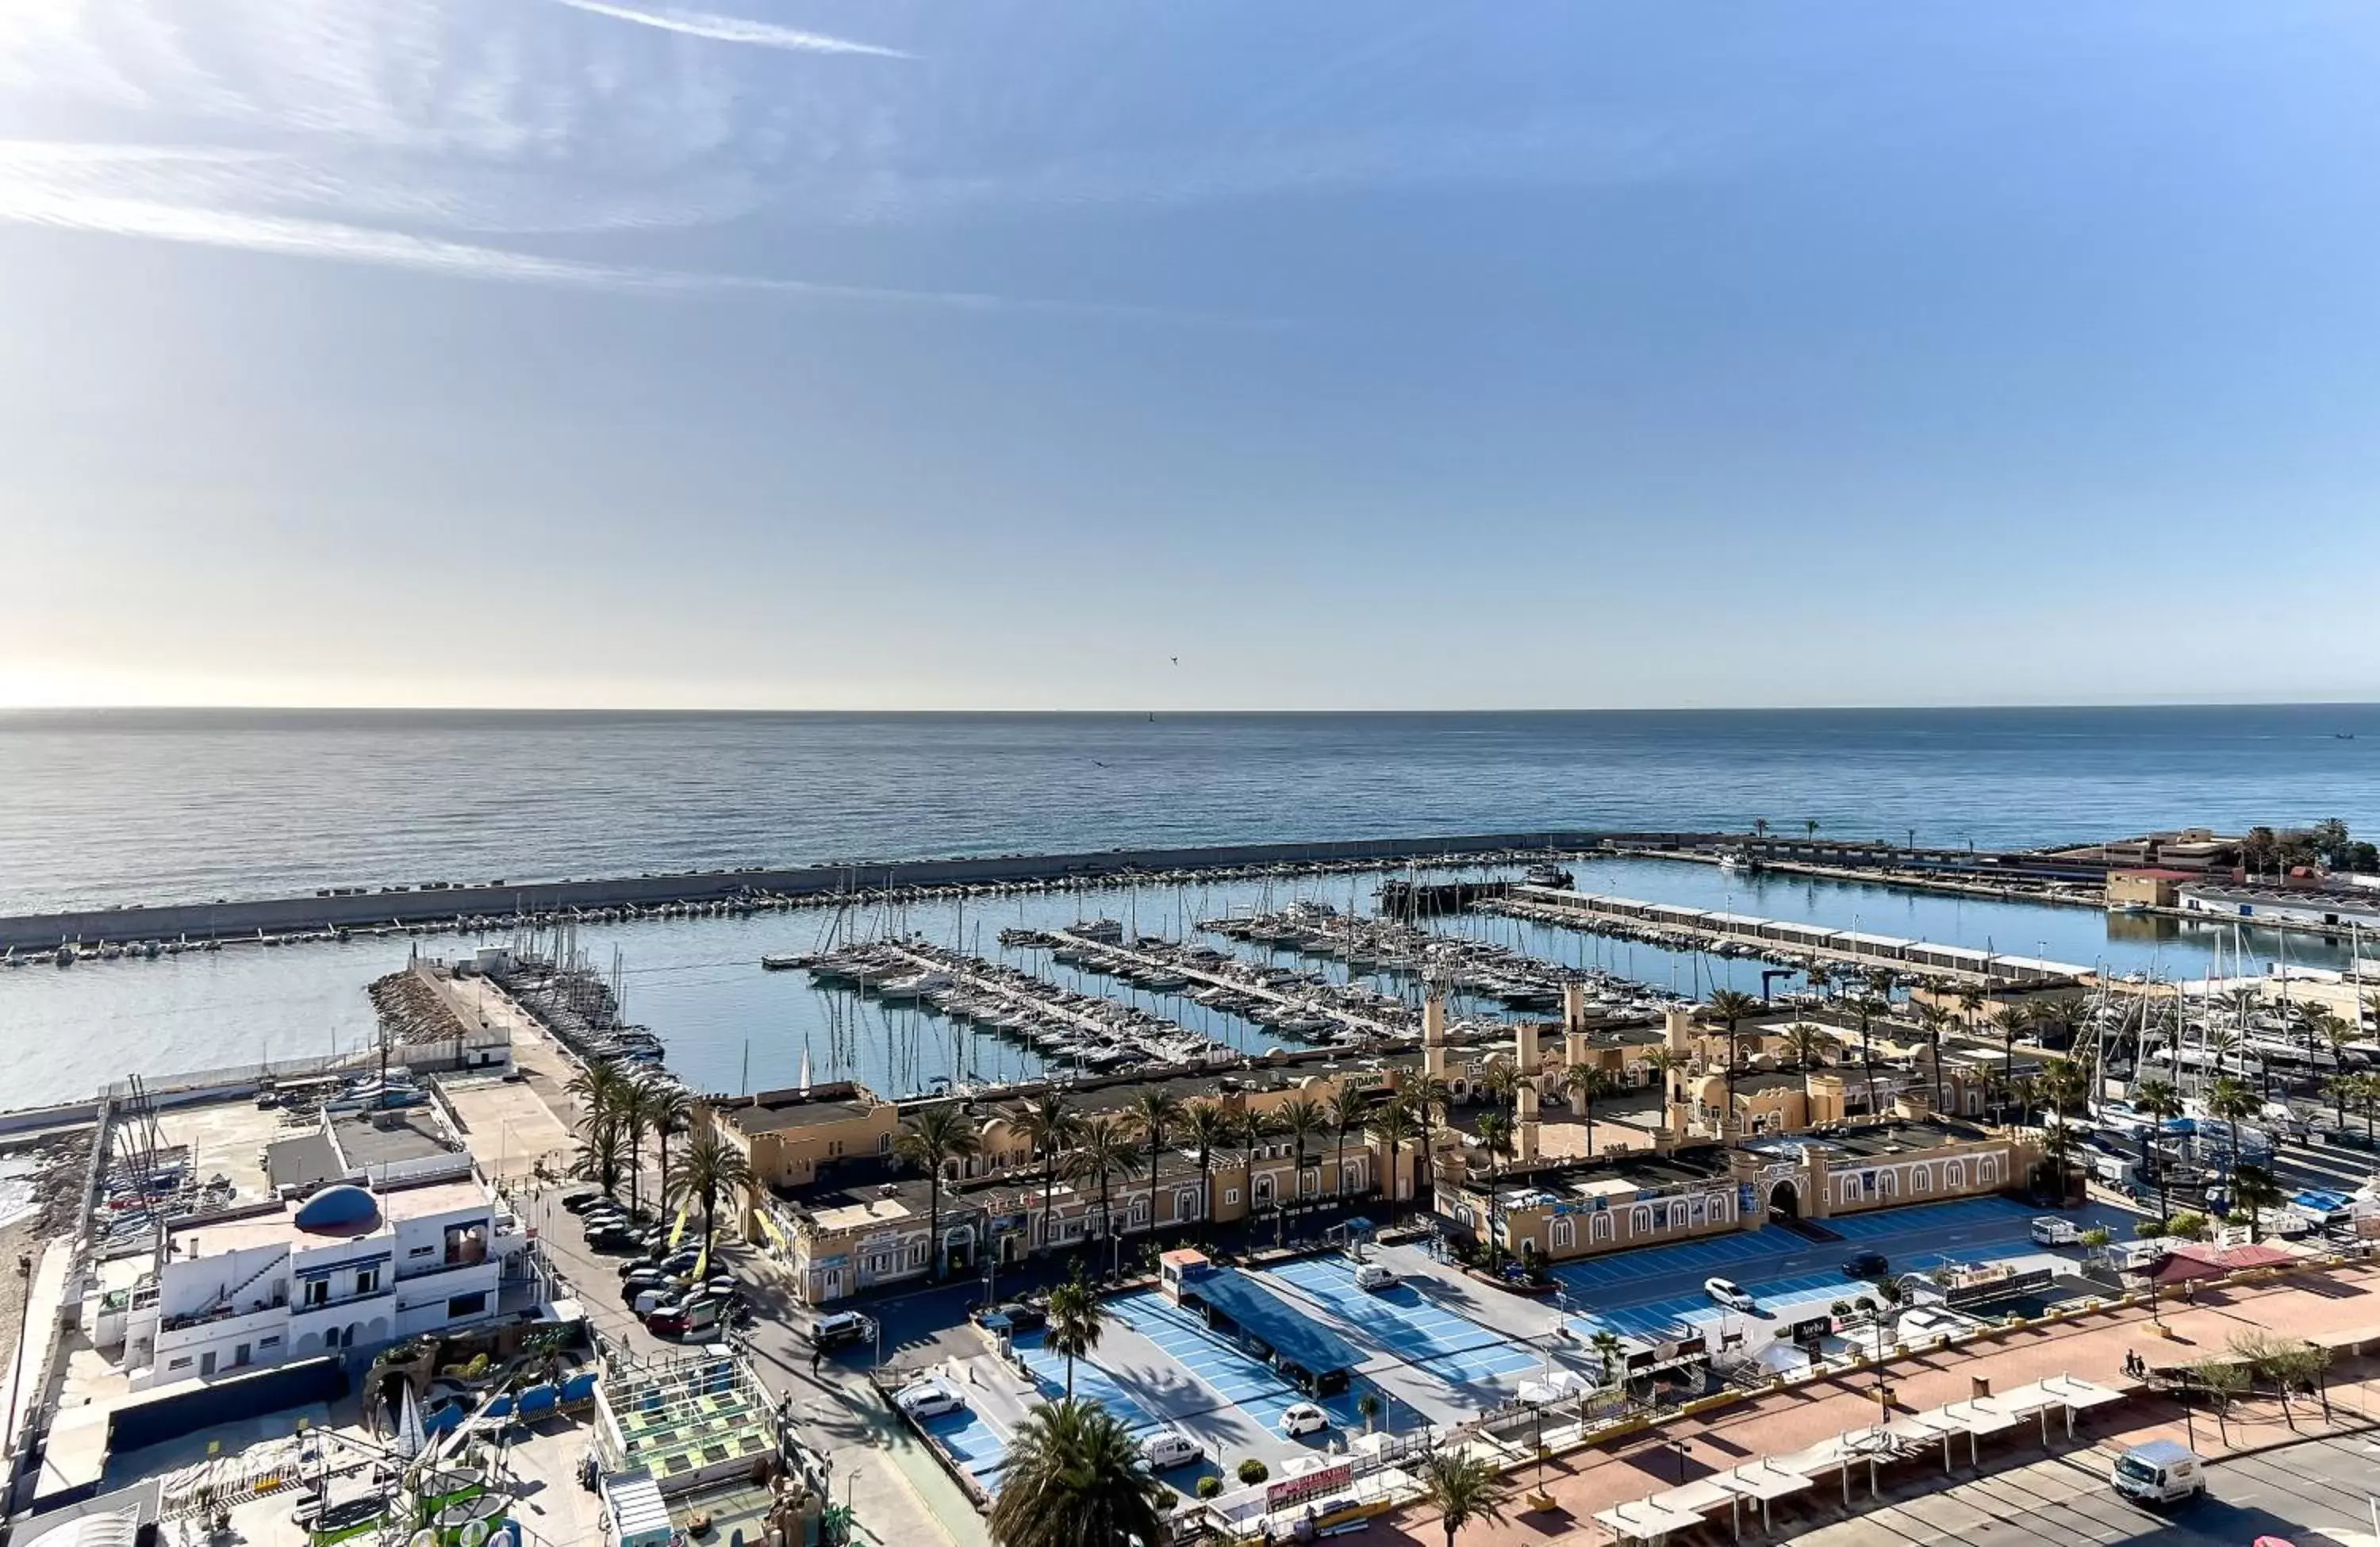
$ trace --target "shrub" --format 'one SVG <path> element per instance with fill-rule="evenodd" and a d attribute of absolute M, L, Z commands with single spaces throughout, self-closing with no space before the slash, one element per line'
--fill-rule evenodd
<path fill-rule="evenodd" d="M 1269 1474 L 1268 1465 L 1259 1458 L 1248 1457 L 1239 1463 L 1234 1473 L 1243 1484 L 1253 1485 L 1266 1480 Z"/>
<path fill-rule="evenodd" d="M 2153 1219 L 2143 1219 L 2135 1223 L 2134 1231 L 2137 1237 L 2143 1239 L 2153 1239 L 2162 1237 L 2168 1234 L 2168 1224 L 2163 1221 Z"/>
<path fill-rule="evenodd" d="M 2208 1224 L 2206 1216 L 2201 1212 L 2186 1211 L 2175 1214 L 2168 1223 L 2168 1234 L 2179 1238 L 2195 1240 L 2204 1238 L 2207 1233 Z"/>
<path fill-rule="evenodd" d="M 1836 1299 L 1829 1305 L 1829 1315 L 1839 1319 L 1852 1315 L 1852 1308 L 1851 1302 L 1843 1299 Z"/>
<path fill-rule="evenodd" d="M 1223 1488 L 1222 1479 L 1219 1476 L 1210 1474 L 1199 1479 L 1196 1485 L 1196 1495 L 1201 1499 L 1212 1499 L 1220 1495 Z"/>
<path fill-rule="evenodd" d="M 2081 1245 L 2093 1249 L 2106 1248 L 2111 1239 L 2111 1232 L 2104 1226 L 2095 1226 L 2081 1233 L 2079 1239 Z"/>

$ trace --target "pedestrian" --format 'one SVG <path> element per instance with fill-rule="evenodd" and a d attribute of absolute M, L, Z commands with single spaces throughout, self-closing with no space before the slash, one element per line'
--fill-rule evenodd
<path fill-rule="evenodd" d="M 822 1350 L 814 1346 L 810 1357 L 810 1363 L 812 1374 L 814 1379 L 820 1375 L 822 1360 Z"/>

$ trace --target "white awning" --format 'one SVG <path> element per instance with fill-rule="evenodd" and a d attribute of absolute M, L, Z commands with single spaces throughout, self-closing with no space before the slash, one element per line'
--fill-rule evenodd
<path fill-rule="evenodd" d="M 1765 1502 L 1813 1488 L 1812 1479 L 1799 1473 L 1787 1470 L 1766 1459 L 1713 1475 L 1710 1480 L 1742 1496 Z"/>
<path fill-rule="evenodd" d="M 1657 1498 L 1618 1504 L 1596 1514 L 1595 1520 L 1623 1540 L 1653 1537 L 1693 1529 L 1703 1524 L 1703 1517 L 1698 1513 L 1666 1508 Z"/>

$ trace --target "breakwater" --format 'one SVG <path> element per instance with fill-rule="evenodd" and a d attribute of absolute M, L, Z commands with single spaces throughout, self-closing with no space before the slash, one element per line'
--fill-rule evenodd
<path fill-rule="evenodd" d="M 1168 872 L 1212 872 L 1262 867 L 1455 863 L 1621 846 L 1659 851 L 1710 840 L 1710 834 L 1577 831 L 1135 849 L 844 863 L 784 869 L 759 868 L 523 883 L 501 882 L 380 888 L 330 888 L 310 895 L 55 912 L 0 918 L 0 949 L 29 953 L 76 944 L 241 939 L 330 930 L 443 922 L 461 918 L 563 916 L 600 908 L 715 905 L 759 899 L 824 902 L 892 892 L 985 884 L 1097 883 Z"/>
<path fill-rule="evenodd" d="M 309 895 L 63 911 L 0 918 L 0 950 L 22 956 L 68 946 L 78 948 L 281 938 L 321 932 L 453 924 L 459 920 L 568 918 L 600 909 L 800 906 L 970 886 L 1112 884 L 1132 880 L 1410 865 L 1431 867 L 1534 860 L 1613 851 L 1654 855 L 1690 853 L 1744 841 L 1724 833 L 1575 830 L 965 857 L 535 882 L 323 888 Z M 2037 857 L 2016 853 L 1848 845 L 1828 846 L 1830 861 L 1861 869 L 1927 868 L 1999 872 Z"/>

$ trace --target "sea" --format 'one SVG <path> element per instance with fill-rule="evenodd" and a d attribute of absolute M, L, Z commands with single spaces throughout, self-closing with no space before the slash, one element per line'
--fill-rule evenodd
<path fill-rule="evenodd" d="M 2338 816 L 2362 834 L 2380 833 L 2380 705 L 1424 714 L 868 714 L 135 711 L 0 713 L 0 911 L 238 898 L 345 885 L 534 879 L 952 855 L 1564 828 L 1772 828 L 1986 847 L 2079 842 L 2192 823 L 2232 830 Z M 134 1068 L 158 1076 L 357 1046 L 371 1030 L 362 984 L 401 965 L 414 942 L 392 939 L 0 971 L 0 1043 L 12 1051 L 7 1106 L 72 1100 Z M 891 1091 L 1033 1073 L 1031 1055 L 914 1011 L 885 1011 L 757 968 L 759 955 L 812 944 L 824 915 L 611 925 L 581 940 L 608 967 L 615 952 L 630 1015 L 664 1037 L 673 1066 L 704 1090 L 790 1084 L 806 1053 L 817 1078 L 848 1073 Z M 2340 966 L 2345 944 L 2218 933 L 2059 907 L 1961 899 L 1869 885 L 1730 876 L 1685 861 L 1597 860 L 1582 868 L 1581 887 L 2144 971 L 2191 972 L 2231 956 Z M 997 928 L 1102 912 L 1170 935 L 1220 913 L 1287 901 L 1300 884 L 1338 907 L 1369 907 L 1368 883 L 1341 879 L 1004 899 L 1006 909 L 917 908 L 897 926 L 998 955 Z M 1681 992 L 1757 984 L 1757 963 L 1629 947 L 1568 932 L 1486 919 L 1448 924 Z M 1163 1004 L 1153 1006 L 1241 1046 L 1269 1045 L 1263 1029 Z"/>

